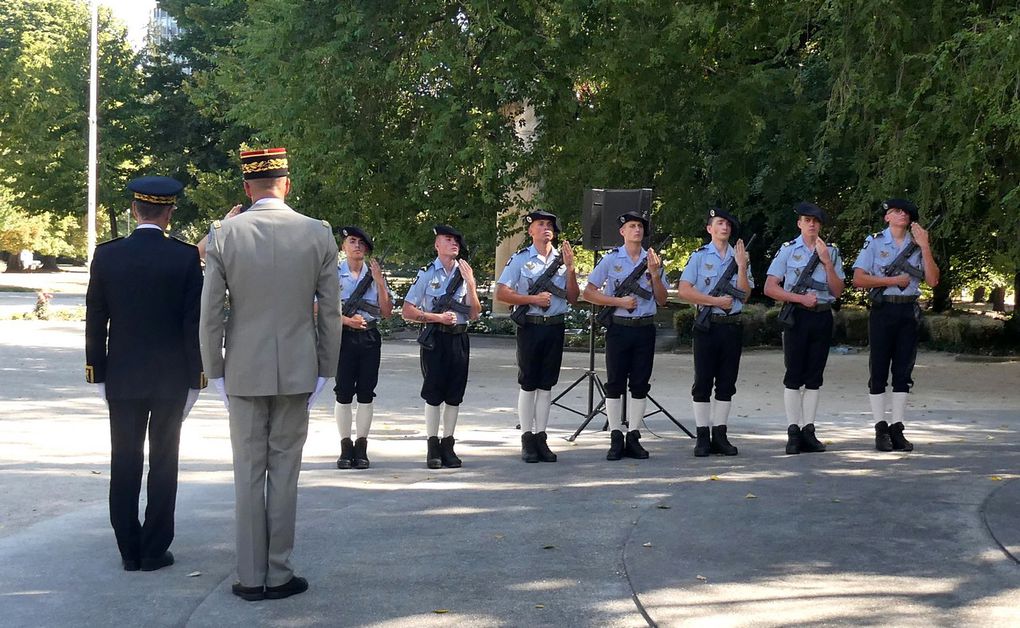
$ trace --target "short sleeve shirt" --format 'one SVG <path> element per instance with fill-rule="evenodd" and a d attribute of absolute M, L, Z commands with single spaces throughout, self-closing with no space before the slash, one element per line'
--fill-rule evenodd
<path fill-rule="evenodd" d="M 806 245 L 801 235 L 796 238 L 783 244 L 773 259 L 766 274 L 782 279 L 785 290 L 791 290 L 800 278 L 802 272 L 808 263 L 814 252 L 814 248 Z M 828 245 L 829 253 L 833 263 L 835 274 L 841 279 L 845 279 L 842 260 L 838 248 L 833 245 Z M 808 293 L 815 293 L 818 303 L 833 303 L 836 299 L 829 290 L 816 290 L 808 287 Z M 812 274 L 811 278 L 823 284 L 827 281 L 825 268 L 819 263 Z"/>
<path fill-rule="evenodd" d="M 721 257 L 715 246 L 710 242 L 692 253 L 681 275 L 680 280 L 690 283 L 696 290 L 704 294 L 710 293 L 734 256 L 734 250 L 732 246 L 727 244 L 725 252 Z M 743 304 L 739 299 L 734 299 L 732 308 L 729 312 L 717 307 L 712 307 L 712 314 L 736 314 L 742 311 Z M 749 263 L 747 272 L 750 288 L 755 286 Z M 730 280 L 730 285 L 736 287 L 739 273 L 735 273 Z"/>
<path fill-rule="evenodd" d="M 637 260 L 632 260 L 626 251 L 625 246 L 610 250 L 598 263 L 588 278 L 589 283 L 599 288 L 608 296 L 613 296 L 617 287 L 633 272 L 634 268 L 647 258 L 647 251 L 643 248 Z M 615 308 L 614 316 L 625 317 L 644 317 L 656 314 L 657 308 L 654 298 L 644 299 L 635 294 L 637 306 L 633 312 L 623 308 Z M 651 274 L 647 270 L 639 279 L 638 286 L 652 293 Z M 660 267 L 659 272 L 661 282 L 665 282 L 665 271 Z"/>
<path fill-rule="evenodd" d="M 559 252 L 554 248 L 547 258 L 540 255 L 534 245 L 522 250 L 511 257 L 498 279 L 498 283 L 507 286 L 519 294 L 528 294 L 531 287 L 554 261 L 559 257 Z M 529 305 L 528 314 L 544 316 L 554 316 L 566 313 L 569 306 L 565 298 L 552 295 L 549 307 L 544 309 L 536 305 Z M 552 278 L 553 285 L 565 291 L 567 280 L 567 268 L 563 264 Z"/>
<path fill-rule="evenodd" d="M 361 273 L 357 276 L 352 273 L 349 267 L 347 260 L 342 260 L 338 267 L 338 276 L 340 284 L 340 295 L 343 302 L 347 302 L 365 274 L 371 272 L 367 264 L 363 265 Z M 379 306 L 379 297 L 377 288 L 373 280 L 363 297 L 363 301 L 375 306 Z M 360 315 L 367 321 L 376 320 L 376 317 L 366 311 L 358 308 L 355 313 Z"/>
<path fill-rule="evenodd" d="M 907 232 L 901 245 L 897 246 L 889 228 L 881 232 L 868 236 L 863 247 L 852 267 L 862 269 L 871 275 L 880 276 L 885 276 L 885 269 L 911 241 L 911 234 Z M 911 276 L 909 285 L 902 289 L 897 286 L 888 286 L 883 291 L 883 295 L 894 296 L 918 296 L 920 292 L 920 280 Z M 919 249 L 906 261 L 923 272 L 924 268 L 922 253 Z"/>
<path fill-rule="evenodd" d="M 444 268 L 438 256 L 432 263 L 419 270 L 415 280 L 409 289 L 405 297 L 405 301 L 427 312 L 434 312 L 434 302 L 446 293 L 446 288 L 457 267 L 455 264 L 449 272 Z M 466 302 L 467 287 L 466 283 L 462 283 L 455 293 L 455 299 L 462 303 Z M 468 322 L 467 316 L 459 312 L 455 312 L 457 319 L 457 324 L 464 324 Z"/>

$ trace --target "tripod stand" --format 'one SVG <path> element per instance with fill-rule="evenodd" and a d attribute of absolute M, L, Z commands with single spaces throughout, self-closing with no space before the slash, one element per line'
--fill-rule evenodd
<path fill-rule="evenodd" d="M 566 441 L 573 442 L 594 418 L 598 414 L 605 414 L 606 397 L 604 385 L 595 369 L 595 332 L 596 326 L 595 305 L 591 303 L 589 315 L 589 356 L 588 369 L 583 373 L 565 390 L 552 400 L 552 404 L 585 418 L 571 436 L 567 437 Z M 587 381 L 588 385 L 587 412 L 586 414 L 560 403 L 561 399 L 583 381 Z M 641 417 L 640 420 L 661 413 L 691 438 L 696 438 L 691 432 L 650 395 L 646 397 L 658 409 Z M 623 424 L 630 426 L 626 414 L 626 402 L 623 406 Z M 598 404 L 593 403 L 596 389 L 601 399 Z M 608 426 L 608 420 L 601 430 L 606 431 Z M 624 401 L 627 396 L 624 392 Z"/>

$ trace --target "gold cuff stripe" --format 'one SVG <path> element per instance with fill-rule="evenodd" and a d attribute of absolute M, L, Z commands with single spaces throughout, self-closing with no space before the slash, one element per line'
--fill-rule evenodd
<path fill-rule="evenodd" d="M 133 197 L 137 200 L 149 203 L 171 205 L 175 204 L 176 200 L 176 196 L 163 196 L 151 195 L 135 192 Z"/>
<path fill-rule="evenodd" d="M 85 368 L 86 382 L 89 383 L 96 383 L 94 373 L 94 367 L 87 364 Z"/>
<path fill-rule="evenodd" d="M 257 172 L 262 172 L 270 170 L 284 169 L 288 169 L 288 160 L 284 158 L 285 159 L 272 159 L 249 163 L 242 163 L 242 173 L 247 174 Z"/>

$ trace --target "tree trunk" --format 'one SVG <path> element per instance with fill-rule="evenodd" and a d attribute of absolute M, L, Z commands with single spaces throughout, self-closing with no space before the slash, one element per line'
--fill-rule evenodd
<path fill-rule="evenodd" d="M 937 312 L 944 312 L 952 309 L 952 298 L 951 294 L 952 288 L 950 281 L 943 275 L 940 281 L 933 291 L 931 306 L 932 311 Z"/>
<path fill-rule="evenodd" d="M 117 212 L 112 208 L 110 208 L 107 210 L 111 228 L 111 240 L 119 237 L 117 222 Z"/>
<path fill-rule="evenodd" d="M 993 311 L 998 312 L 1005 312 L 1005 307 L 1004 303 L 1006 288 L 1003 286 L 996 286 L 991 292 L 989 299 L 989 301 L 992 305 Z"/>
<path fill-rule="evenodd" d="M 40 270 L 44 272 L 60 272 L 60 269 L 57 263 L 57 257 L 54 255 L 40 255 L 42 265 Z"/>
<path fill-rule="evenodd" d="M 6 273 L 18 273 L 25 272 L 25 269 L 21 262 L 20 256 L 16 254 L 10 254 L 7 259 L 7 264 Z"/>
<path fill-rule="evenodd" d="M 1013 286 L 1014 302 L 1014 316 L 1017 316 L 1018 311 L 1017 306 L 1020 305 L 1020 267 L 1015 271 L 1014 278 Z"/>

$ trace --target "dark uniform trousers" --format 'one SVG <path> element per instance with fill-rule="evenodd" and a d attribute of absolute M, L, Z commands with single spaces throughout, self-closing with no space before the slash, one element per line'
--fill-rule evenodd
<path fill-rule="evenodd" d="M 916 303 L 885 303 L 880 305 L 873 305 L 869 315 L 869 340 L 870 348 L 869 365 L 870 371 L 869 388 L 871 394 L 880 394 L 885 392 L 887 381 L 891 366 L 893 392 L 908 392 L 913 383 L 911 376 L 916 357 L 919 325 L 919 311 Z"/>
<path fill-rule="evenodd" d="M 169 548 L 174 536 L 174 519 L 177 482 L 180 433 L 186 396 L 175 399 L 108 399 L 110 416 L 111 446 L 110 517 L 122 558 L 132 560 L 160 557 Z M 139 524 L 138 505 L 144 463 L 144 447 L 147 428 L 150 447 L 147 498 L 144 525 Z"/>
<path fill-rule="evenodd" d="M 742 323 L 722 323 L 714 322 L 707 332 L 695 329 L 693 333 L 693 344 L 695 371 L 695 376 L 692 388 L 693 402 L 710 402 L 713 384 L 715 385 L 715 398 L 720 401 L 730 401 L 735 393 L 741 353 L 743 327 Z"/>
<path fill-rule="evenodd" d="M 653 367 L 656 332 L 654 324 L 634 327 L 612 324 L 606 332 L 606 357 L 607 379 L 604 386 L 606 397 L 614 399 L 621 397 L 628 385 L 631 397 L 641 399 L 646 397 L 650 389 L 649 381 Z"/>
<path fill-rule="evenodd" d="M 533 391 L 537 389 L 550 390 L 557 384 L 562 361 L 565 324 L 541 325 L 528 323 L 518 329 L 516 338 L 517 348 L 517 361 L 519 369 L 518 383 L 524 391 Z"/>
<path fill-rule="evenodd" d="M 377 385 L 381 356 L 381 336 L 378 329 L 356 330 L 344 327 L 338 361 L 338 368 L 334 390 L 337 402 L 344 404 L 350 404 L 356 396 L 359 403 L 372 403 Z"/>
<path fill-rule="evenodd" d="M 826 365 L 833 332 L 833 319 L 832 312 L 827 310 L 818 312 L 795 307 L 793 313 L 794 326 L 783 331 L 782 335 L 786 373 L 783 382 L 787 389 L 797 390 L 802 386 L 810 390 L 817 390 L 823 385 L 823 373 Z"/>
<path fill-rule="evenodd" d="M 443 403 L 452 406 L 459 406 L 464 396 L 468 375 L 470 348 L 468 333 L 445 333 L 437 330 L 433 335 L 435 343 L 434 348 L 430 350 L 422 348 L 420 352 L 420 360 L 423 377 L 421 396 L 429 405 L 437 406 Z"/>

